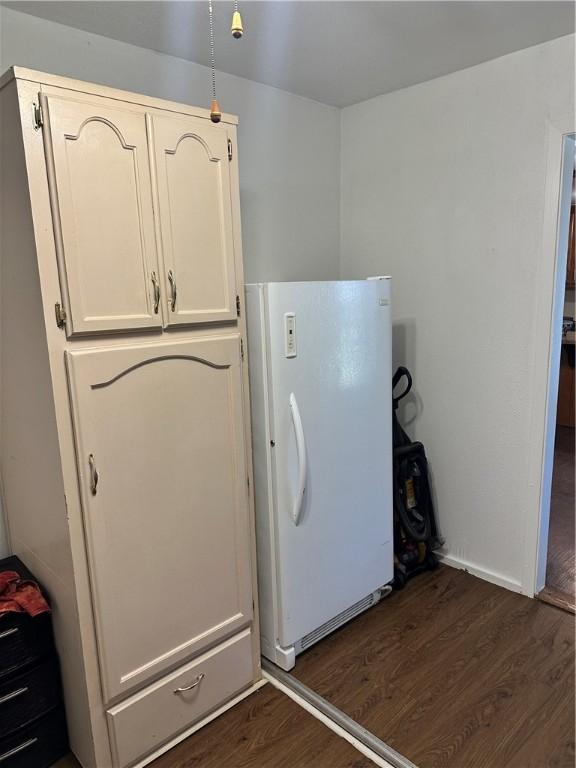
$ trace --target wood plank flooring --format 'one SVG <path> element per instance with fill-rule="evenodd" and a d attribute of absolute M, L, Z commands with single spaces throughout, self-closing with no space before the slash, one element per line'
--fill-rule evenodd
<path fill-rule="evenodd" d="M 268 684 L 227 712 L 150 764 L 150 768 L 375 768 L 372 762 L 285 695 Z M 54 768 L 80 768 L 74 758 L 70 757 L 59 762 Z"/>
<path fill-rule="evenodd" d="M 546 581 L 546 589 L 539 597 L 574 612 L 576 608 L 576 571 L 575 536 L 575 429 L 558 426 L 556 432 L 552 486 Z"/>
<path fill-rule="evenodd" d="M 374 764 L 340 737 L 282 693 L 268 684 L 219 718 L 151 764 L 151 768 L 251 768 L 373 768 Z"/>
<path fill-rule="evenodd" d="M 299 657 L 293 674 L 421 768 L 574 768 L 574 623 L 571 615 L 549 605 L 512 593 L 455 569 L 440 567 L 436 572 L 423 575 Z"/>

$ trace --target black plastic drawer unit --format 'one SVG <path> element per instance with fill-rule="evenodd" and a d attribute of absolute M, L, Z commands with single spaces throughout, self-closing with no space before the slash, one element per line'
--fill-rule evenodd
<path fill-rule="evenodd" d="M 0 740 L 0 768 L 47 768 L 67 753 L 68 749 L 64 709 L 60 707 L 53 710 L 36 722 L 17 731 L 5 739 Z"/>
<path fill-rule="evenodd" d="M 0 682 L 0 739 L 8 735 L 19 728 L 23 727 L 52 709 L 57 707 L 61 704 L 62 698 L 60 687 L 60 679 L 58 666 L 53 659 L 48 659 L 39 665 L 28 669 L 22 673 Z"/>
<path fill-rule="evenodd" d="M 67 736 L 58 659 L 54 645 L 50 612 L 31 617 L 26 612 L 0 612 L 0 768 L 47 768 L 68 752 Z M 24 579 L 37 581 L 18 558 L 12 557 L 0 561 L 0 571 L 15 571 Z M 43 596 L 49 601 L 43 589 Z"/>
<path fill-rule="evenodd" d="M 50 615 L 45 614 L 32 618 L 26 614 L 10 613 L 0 614 L 0 684 L 5 676 L 13 674 L 23 667 L 35 663 L 44 658 L 54 656 L 54 647 Z M 0 561 L 1 569 L 3 561 Z"/>

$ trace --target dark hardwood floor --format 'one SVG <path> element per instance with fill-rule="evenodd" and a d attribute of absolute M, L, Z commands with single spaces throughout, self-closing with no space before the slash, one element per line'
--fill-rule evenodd
<path fill-rule="evenodd" d="M 538 596 L 547 601 L 551 602 L 574 612 L 576 607 L 575 505 L 575 428 L 558 426 L 556 433 L 551 501 L 546 580 L 546 589 Z"/>
<path fill-rule="evenodd" d="M 440 567 L 436 572 L 424 574 L 410 583 L 404 591 L 395 593 L 299 657 L 293 674 L 421 768 L 574 768 L 574 623 L 571 615 L 556 608 L 500 588 L 455 569 Z"/>
<path fill-rule="evenodd" d="M 268 683 L 261 689 L 150 764 L 150 768 L 375 768 L 372 762 L 285 695 Z M 71 756 L 57 764 L 54 768 L 79 768 L 78 763 Z"/>
<path fill-rule="evenodd" d="M 374 764 L 344 740 L 278 690 L 268 684 L 194 735 L 152 763 L 150 768 L 373 768 Z"/>
<path fill-rule="evenodd" d="M 575 768 L 574 646 L 574 616 L 553 606 L 509 592 L 456 569 L 441 566 L 436 572 L 424 574 L 300 656 L 293 674 L 421 768 Z M 371 762 L 284 695 L 268 685 L 152 763 L 153 768 L 370 768 Z M 76 763 L 65 761 L 58 768 L 70 768 Z"/>

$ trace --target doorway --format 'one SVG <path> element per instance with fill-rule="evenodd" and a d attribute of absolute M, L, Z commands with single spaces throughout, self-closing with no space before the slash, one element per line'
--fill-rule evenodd
<path fill-rule="evenodd" d="M 561 333 L 561 343 L 554 445 L 548 540 L 546 566 L 545 587 L 539 594 L 540 599 L 576 613 L 575 510 L 575 297 L 576 205 L 576 167 L 573 167 L 570 194 L 570 209 L 567 250 L 567 261 Z"/>

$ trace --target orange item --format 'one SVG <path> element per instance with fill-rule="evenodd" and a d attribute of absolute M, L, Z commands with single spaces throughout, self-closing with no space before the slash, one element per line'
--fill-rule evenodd
<path fill-rule="evenodd" d="M 50 608 L 36 583 L 32 581 L 22 579 L 16 571 L 1 571 L 0 576 L 0 613 L 13 612 L 26 613 L 32 617 L 45 612 L 50 612 Z"/>

